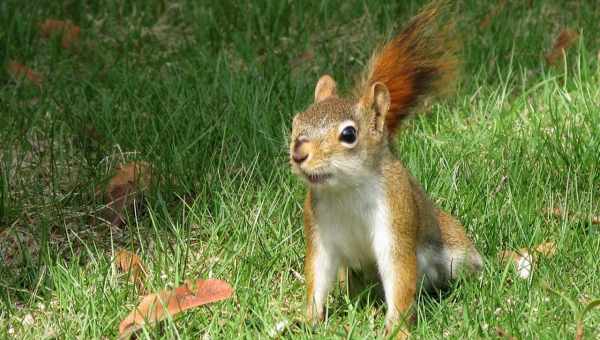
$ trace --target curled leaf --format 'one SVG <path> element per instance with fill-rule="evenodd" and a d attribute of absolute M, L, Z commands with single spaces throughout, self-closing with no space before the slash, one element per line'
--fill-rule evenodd
<path fill-rule="evenodd" d="M 557 295 L 569 305 L 574 316 L 574 320 L 576 324 L 575 340 L 583 340 L 585 335 L 585 326 L 584 322 L 586 314 L 595 308 L 600 306 L 600 299 L 594 300 L 586 304 L 581 309 L 581 304 L 579 304 L 573 299 L 568 296 L 564 293 L 558 290 L 551 288 L 547 283 L 543 283 L 542 286 L 545 289 Z"/>
<path fill-rule="evenodd" d="M 70 48 L 75 43 L 79 40 L 80 32 L 80 27 L 74 24 L 68 20 L 67 21 L 51 19 L 48 19 L 39 24 L 40 35 L 45 38 L 49 38 L 55 35 L 61 35 L 61 46 L 66 49 Z"/>
<path fill-rule="evenodd" d="M 528 250 L 524 249 L 517 251 L 503 251 L 499 253 L 498 257 L 500 261 L 504 263 L 510 261 L 514 263 L 516 270 L 520 278 L 527 279 L 531 274 L 533 269 L 534 257 L 530 254 Z"/>
<path fill-rule="evenodd" d="M 143 290 L 145 280 L 147 276 L 147 272 L 141 260 L 138 255 L 134 253 L 127 250 L 122 249 L 116 252 L 114 261 L 116 265 L 119 270 L 125 273 L 129 273 L 129 277 L 130 281 L 136 284 L 140 290 Z"/>
<path fill-rule="evenodd" d="M 554 256 L 556 252 L 556 246 L 555 242 L 551 241 L 549 241 L 540 244 L 534 248 L 535 252 L 548 258 Z"/>
<path fill-rule="evenodd" d="M 556 252 L 556 244 L 551 241 L 539 244 L 531 250 L 526 248 L 523 248 L 517 251 L 512 251 L 506 250 L 499 253 L 498 256 L 499 261 L 505 263 L 510 261 L 514 263 L 516 270 L 520 278 L 526 279 L 530 277 L 533 271 L 534 267 L 540 256 L 543 256 L 548 258 L 554 256 Z"/>
<path fill-rule="evenodd" d="M 42 77 L 36 72 L 30 68 L 26 66 L 15 61 L 8 62 L 7 69 L 8 73 L 12 75 L 13 78 L 18 79 L 24 78 L 38 86 L 42 86 Z"/>
<path fill-rule="evenodd" d="M 513 336 L 500 326 L 497 326 L 496 329 L 496 334 L 499 338 L 503 339 L 512 340 L 516 340 L 517 338 Z"/>
<path fill-rule="evenodd" d="M 118 167 L 116 173 L 110 180 L 106 189 L 107 213 L 107 219 L 112 225 L 119 226 L 125 223 L 124 214 L 127 208 L 133 207 L 136 201 L 141 201 L 141 193 L 146 190 L 150 182 L 151 176 L 151 168 L 149 164 L 145 162 L 132 162 L 125 165 Z"/>
<path fill-rule="evenodd" d="M 549 65 L 554 66 L 562 59 L 564 54 L 566 50 L 574 44 L 579 36 L 579 32 L 568 28 L 566 28 L 561 31 L 559 35 L 556 39 L 552 48 L 546 55 L 546 60 Z"/>
<path fill-rule="evenodd" d="M 545 209 L 544 212 L 555 217 L 560 219 L 564 219 L 571 218 L 581 220 L 585 220 L 589 217 L 587 217 L 582 214 L 577 212 L 573 212 L 565 211 L 557 207 L 553 208 Z M 600 216 L 590 216 L 589 219 L 592 224 L 600 225 Z"/>
<path fill-rule="evenodd" d="M 584 339 L 585 331 L 584 322 L 586 314 L 595 308 L 600 307 L 600 299 L 589 302 L 581 311 L 580 311 L 576 317 L 577 321 L 576 331 L 576 335 L 575 339 L 580 340 Z"/>
<path fill-rule="evenodd" d="M 313 51 L 309 50 L 295 57 L 289 61 L 289 65 L 294 69 L 299 67 L 304 64 L 312 61 L 315 57 L 315 55 Z"/>
<path fill-rule="evenodd" d="M 164 290 L 158 293 L 150 294 L 144 297 L 136 308 L 120 323 L 119 330 L 121 338 L 126 338 L 128 337 L 147 323 L 155 323 L 182 312 L 202 305 L 223 300 L 229 298 L 233 293 L 233 288 L 225 281 L 213 279 L 207 280 L 198 280 L 191 282 L 170 290 Z"/>

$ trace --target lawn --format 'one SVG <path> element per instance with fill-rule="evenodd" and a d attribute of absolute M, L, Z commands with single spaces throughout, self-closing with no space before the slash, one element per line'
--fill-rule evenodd
<path fill-rule="evenodd" d="M 287 139 L 293 115 L 311 104 L 315 82 L 322 73 L 332 73 L 343 89 L 350 90 L 357 74 L 364 68 L 372 49 L 418 11 L 422 1 L 225 1 L 31 1 L 7 0 L 0 2 L 0 319 L 0 338 L 116 338 L 120 321 L 138 304 L 140 291 L 113 263 L 116 250 L 126 249 L 138 254 L 147 267 L 146 291 L 175 287 L 188 279 L 217 278 L 229 281 L 235 290 L 234 298 L 195 309 L 140 331 L 140 338 L 265 338 L 279 325 L 289 325 L 280 335 L 289 338 L 381 338 L 385 306 L 369 299 L 351 299 L 340 289 L 330 296 L 327 321 L 313 330 L 299 322 L 304 311 L 302 204 L 305 189 L 288 168 Z M 409 121 L 396 141 L 396 153 L 439 205 L 461 219 L 486 261 L 482 277 L 459 279 L 445 297 L 422 296 L 415 309 L 419 319 L 411 329 L 416 338 L 510 338 L 561 339 L 575 337 L 576 323 L 571 304 L 579 309 L 600 296 L 600 201 L 600 7 L 592 1 L 537 0 L 508 2 L 461 0 L 454 3 L 457 29 L 464 44 L 461 78 L 456 92 L 444 101 L 422 108 L 425 114 Z M 119 163 L 144 161 L 152 166 L 151 184 L 136 208 L 127 210 L 126 225 L 112 225 L 101 219 L 106 201 L 102 194 Z M 540 256 L 529 278 L 521 279 L 512 266 L 497 259 L 501 251 L 532 247 L 544 242 L 555 242 L 555 256 Z M 62 37 L 42 38 L 39 25 L 47 19 L 69 20 L 81 28 L 80 36 L 65 47 Z M 562 31 L 568 29 L 580 33 L 573 45 L 550 66 L 545 57 Z M 585 338 L 600 338 L 600 309 L 584 316 Z M 15 61 L 32 69 L 40 78 L 14 77 Z M 563 216 L 551 213 L 558 207 Z"/>

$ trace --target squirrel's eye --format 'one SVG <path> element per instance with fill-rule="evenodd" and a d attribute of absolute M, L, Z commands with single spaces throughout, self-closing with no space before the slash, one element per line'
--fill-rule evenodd
<path fill-rule="evenodd" d="M 351 144 L 355 143 L 356 139 L 356 129 L 352 126 L 346 126 L 341 132 L 340 137 L 340 141 L 344 143 Z"/>

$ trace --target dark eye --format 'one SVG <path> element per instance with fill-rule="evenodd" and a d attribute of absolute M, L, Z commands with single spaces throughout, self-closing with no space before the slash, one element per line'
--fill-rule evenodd
<path fill-rule="evenodd" d="M 340 135 L 340 141 L 349 144 L 353 144 L 356 140 L 356 129 L 352 126 L 346 126 L 342 131 Z"/>

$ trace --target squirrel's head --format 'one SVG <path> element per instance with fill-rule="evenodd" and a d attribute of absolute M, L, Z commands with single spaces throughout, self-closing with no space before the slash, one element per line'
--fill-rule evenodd
<path fill-rule="evenodd" d="M 345 188 L 363 182 L 365 178 L 373 176 L 382 157 L 388 149 L 388 141 L 385 120 L 390 104 L 389 91 L 383 83 L 374 83 L 362 98 L 351 100 L 337 97 L 336 84 L 332 77 L 324 75 L 319 80 L 316 86 L 314 103 L 305 111 L 297 114 L 293 121 L 290 149 L 290 160 L 293 172 L 306 181 L 314 188 Z"/>

